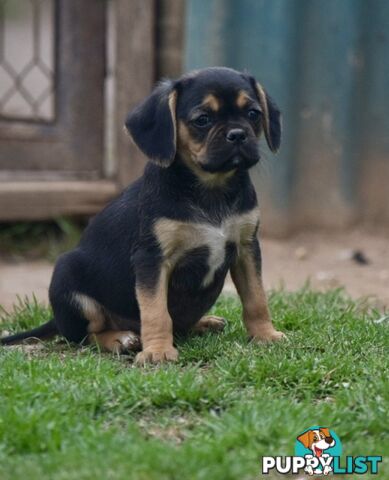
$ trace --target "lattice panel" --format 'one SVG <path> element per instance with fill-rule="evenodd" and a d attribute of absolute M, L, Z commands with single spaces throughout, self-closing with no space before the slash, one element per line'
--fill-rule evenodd
<path fill-rule="evenodd" d="M 50 121 L 54 119 L 55 113 L 55 0 L 0 0 L 0 119 L 44 121 Z"/>

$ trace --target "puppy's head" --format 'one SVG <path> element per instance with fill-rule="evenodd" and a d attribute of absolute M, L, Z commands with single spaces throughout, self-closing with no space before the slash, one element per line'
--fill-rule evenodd
<path fill-rule="evenodd" d="M 263 130 L 270 150 L 274 152 L 279 148 L 281 135 L 280 112 L 263 88 L 251 76 L 226 68 L 209 68 L 186 75 L 175 81 L 170 81 L 159 85 L 148 98 L 129 115 L 126 122 L 126 127 L 137 145 L 151 160 L 162 166 L 168 166 L 176 159 L 180 159 L 196 170 L 214 174 L 250 168 L 260 159 L 258 144 L 259 138 Z"/>
<path fill-rule="evenodd" d="M 323 451 L 334 446 L 336 442 L 331 435 L 328 428 L 321 427 L 321 428 L 308 431 L 300 435 L 297 439 L 307 448 L 311 450 L 317 457 L 321 456 Z"/>

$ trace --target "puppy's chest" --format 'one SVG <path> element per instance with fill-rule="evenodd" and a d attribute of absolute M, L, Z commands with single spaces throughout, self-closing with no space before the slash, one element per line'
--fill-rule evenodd
<path fill-rule="evenodd" d="M 256 209 L 239 215 L 231 215 L 216 225 L 210 222 L 202 221 L 197 222 L 173 220 L 164 218 L 157 221 L 154 228 L 156 236 L 158 240 L 163 253 L 164 259 L 173 267 L 189 252 L 194 251 L 205 246 L 208 253 L 207 263 L 208 265 L 208 270 L 203 279 L 202 285 L 206 286 L 212 282 L 215 272 L 224 264 L 226 257 L 226 246 L 233 243 L 239 251 L 240 244 L 249 242 L 255 234 L 258 223 L 258 211 Z"/>

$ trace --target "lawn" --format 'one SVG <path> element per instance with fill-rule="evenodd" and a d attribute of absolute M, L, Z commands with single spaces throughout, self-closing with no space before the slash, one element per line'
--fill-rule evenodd
<path fill-rule="evenodd" d="M 388 335 L 387 320 L 376 322 L 383 315 L 361 303 L 352 302 L 341 290 L 322 294 L 305 289 L 297 293 L 275 292 L 269 296 L 275 325 L 288 334 L 288 341 L 273 345 L 261 346 L 248 343 L 240 320 L 241 308 L 234 298 L 222 298 L 212 311 L 229 319 L 225 332 L 178 340 L 180 363 L 159 367 L 135 368 L 131 356 L 116 357 L 86 348 L 78 349 L 56 342 L 35 347 L 0 348 L 0 479 L 78 479 L 178 479 L 228 480 L 260 478 L 260 456 L 293 455 L 296 436 L 311 425 L 324 425 L 334 430 L 343 442 L 343 455 L 383 455 L 388 452 Z M 2 329 L 13 331 L 39 324 L 49 318 L 50 311 L 32 302 L 18 307 L 12 313 L 3 315 Z M 387 464 L 380 464 L 379 479 L 389 478 Z"/>

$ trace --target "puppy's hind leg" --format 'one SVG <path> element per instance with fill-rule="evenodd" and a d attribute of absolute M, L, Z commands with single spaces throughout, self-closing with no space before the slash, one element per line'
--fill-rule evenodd
<path fill-rule="evenodd" d="M 116 354 L 125 353 L 131 351 L 139 351 L 141 348 L 140 336 L 130 331 L 119 331 L 109 330 L 104 332 L 89 334 L 88 339 L 89 343 L 98 345 L 102 350 L 109 351 Z"/>
<path fill-rule="evenodd" d="M 202 317 L 192 328 L 192 332 L 202 334 L 209 332 L 216 332 L 214 333 L 220 332 L 224 330 L 226 324 L 226 320 L 224 318 L 212 315 Z"/>
<path fill-rule="evenodd" d="M 53 308 L 56 325 L 59 333 L 67 340 L 73 343 L 84 344 L 89 343 L 88 335 L 91 333 L 97 333 L 106 329 L 106 319 L 102 308 L 95 300 L 88 296 L 75 292 L 70 293 L 66 292 L 66 294 L 60 295 L 51 295 L 51 303 Z"/>
<path fill-rule="evenodd" d="M 119 330 L 109 314 L 96 300 L 86 295 L 76 292 L 73 296 L 73 302 L 77 304 L 83 315 L 88 320 L 87 330 L 89 334 L 87 338 L 88 343 L 97 345 L 106 351 L 117 353 L 124 353 L 128 351 L 139 351 L 141 344 L 139 335 L 128 330 Z"/>
<path fill-rule="evenodd" d="M 67 299 L 60 299 L 56 298 L 51 300 L 52 307 L 53 307 L 55 322 L 59 334 L 63 336 L 68 342 L 82 344 L 86 342 L 88 334 L 88 321 L 79 307 L 71 301 Z"/>

